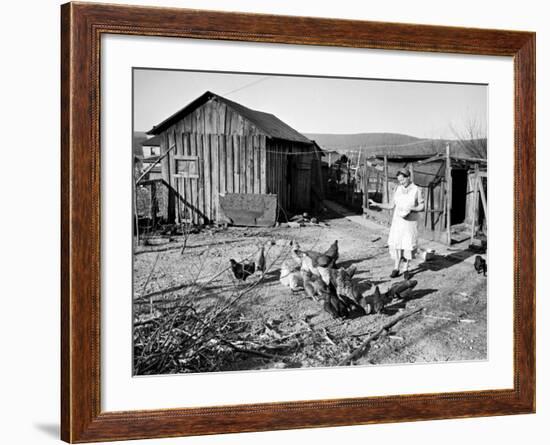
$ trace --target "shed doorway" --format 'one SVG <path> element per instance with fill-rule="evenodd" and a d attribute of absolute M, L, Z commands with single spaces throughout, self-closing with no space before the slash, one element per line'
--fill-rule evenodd
<path fill-rule="evenodd" d="M 454 169 L 451 171 L 452 179 L 452 196 L 451 219 L 451 225 L 464 224 L 466 216 L 467 188 L 468 181 L 467 170 L 463 169 Z"/>

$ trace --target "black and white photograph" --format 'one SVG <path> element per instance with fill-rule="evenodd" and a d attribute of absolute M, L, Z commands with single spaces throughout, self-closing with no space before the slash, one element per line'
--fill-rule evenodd
<path fill-rule="evenodd" d="M 194 373 L 255 371 L 347 366 L 402 365 L 487 360 L 487 170 L 487 85 L 403 80 L 322 77 L 272 74 L 173 70 L 146 68 L 133 68 L 133 147 L 127 149 L 133 172 L 132 220 L 127 223 L 133 239 L 133 376 Z"/>

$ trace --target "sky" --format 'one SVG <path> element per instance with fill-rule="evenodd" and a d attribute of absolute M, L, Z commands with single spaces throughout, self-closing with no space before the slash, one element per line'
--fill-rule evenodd
<path fill-rule="evenodd" d="M 301 133 L 319 133 L 350 134 L 374 132 L 400 133 L 422 138 L 457 138 L 457 133 L 462 136 L 473 121 L 482 129 L 478 137 L 485 137 L 487 114 L 487 86 L 483 85 L 359 79 L 286 76 L 263 74 L 249 74 L 143 69 L 134 69 L 134 130 L 145 132 L 186 105 L 208 90 L 252 109 L 271 113 Z"/>

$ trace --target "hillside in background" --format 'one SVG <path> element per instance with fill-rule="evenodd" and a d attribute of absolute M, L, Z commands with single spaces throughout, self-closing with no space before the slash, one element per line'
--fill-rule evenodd
<path fill-rule="evenodd" d="M 310 139 L 314 140 L 323 148 L 328 150 L 343 151 L 356 150 L 360 148 L 394 145 L 401 145 L 419 141 L 422 139 L 407 135 L 395 133 L 371 133 L 349 134 L 333 134 L 311 133 L 304 133 L 304 135 Z"/>
<path fill-rule="evenodd" d="M 452 155 L 456 156 L 487 159 L 487 139 L 462 140 L 438 139 L 422 139 L 408 135 L 393 133 L 331 134 L 304 133 L 306 137 L 316 141 L 319 146 L 328 151 L 333 150 L 346 155 L 353 160 L 357 158 L 361 151 L 361 157 L 367 157 L 376 155 L 401 156 L 413 155 L 418 156 L 430 156 L 440 153 L 445 153 L 446 145 L 450 144 Z"/>

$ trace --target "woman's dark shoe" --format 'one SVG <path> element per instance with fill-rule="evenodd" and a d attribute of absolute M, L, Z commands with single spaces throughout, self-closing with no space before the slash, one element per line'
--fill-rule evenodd
<path fill-rule="evenodd" d="M 405 271 L 404 274 L 404 278 L 405 280 L 409 280 L 412 276 L 412 275 L 409 271 Z"/>
<path fill-rule="evenodd" d="M 398 269 L 394 269 L 394 271 L 393 269 L 390 275 L 391 278 L 395 278 L 395 277 L 399 276 L 399 271 Z"/>

